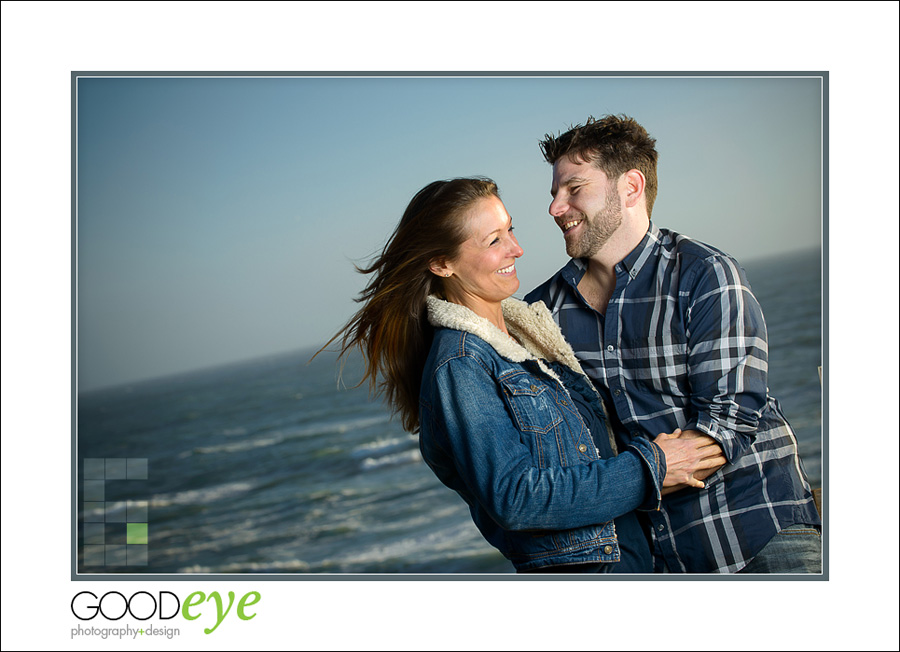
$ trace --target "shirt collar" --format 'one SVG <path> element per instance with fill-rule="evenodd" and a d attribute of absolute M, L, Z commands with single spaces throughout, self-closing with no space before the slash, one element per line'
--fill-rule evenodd
<path fill-rule="evenodd" d="M 587 269 L 587 263 L 586 259 L 578 259 L 576 258 L 569 261 L 560 272 L 564 280 L 573 287 L 577 288 L 578 284 L 584 275 Z"/>
<path fill-rule="evenodd" d="M 632 278 L 636 277 L 645 263 L 651 256 L 660 242 L 660 233 L 655 224 L 651 221 L 647 232 L 641 241 L 616 267 L 626 273 Z M 586 259 L 571 259 L 567 265 L 561 270 L 561 274 L 567 283 L 576 288 L 586 272 L 588 264 Z"/>
<path fill-rule="evenodd" d="M 656 248 L 660 243 L 660 233 L 655 224 L 651 221 L 647 232 L 640 242 L 617 266 L 627 273 L 632 278 L 636 277 L 645 263 L 651 256 Z"/>

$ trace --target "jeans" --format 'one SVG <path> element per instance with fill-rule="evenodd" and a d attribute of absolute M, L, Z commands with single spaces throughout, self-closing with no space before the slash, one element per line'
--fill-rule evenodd
<path fill-rule="evenodd" d="M 794 525 L 783 530 L 774 536 L 751 562 L 738 572 L 743 573 L 822 573 L 821 535 L 818 528 L 810 525 Z"/>

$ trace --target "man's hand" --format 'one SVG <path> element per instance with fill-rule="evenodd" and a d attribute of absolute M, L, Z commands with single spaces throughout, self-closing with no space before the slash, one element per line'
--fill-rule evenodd
<path fill-rule="evenodd" d="M 681 431 L 680 438 L 694 439 L 702 441 L 701 450 L 705 450 L 706 454 L 705 458 L 708 459 L 720 458 L 720 462 L 716 465 L 708 468 L 696 470 L 692 476 L 700 480 L 704 480 L 715 473 L 727 462 L 723 450 L 718 442 L 713 438 L 700 431 L 694 430 Z"/>
<path fill-rule="evenodd" d="M 667 473 L 663 482 L 662 494 L 666 495 L 688 487 L 704 488 L 703 481 L 723 466 L 727 461 L 719 444 L 712 438 L 699 431 L 693 430 L 683 431 L 676 429 L 674 433 L 660 433 L 654 442 L 662 448 L 666 456 Z"/>

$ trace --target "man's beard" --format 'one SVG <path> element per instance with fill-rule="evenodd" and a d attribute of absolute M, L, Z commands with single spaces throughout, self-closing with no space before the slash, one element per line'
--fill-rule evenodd
<path fill-rule="evenodd" d="M 615 185 L 612 185 L 607 191 L 605 206 L 589 219 L 584 213 L 581 214 L 582 220 L 583 232 L 579 238 L 566 241 L 567 254 L 573 258 L 589 258 L 595 255 L 606 244 L 622 223 L 622 215 L 620 199 L 617 194 Z"/>

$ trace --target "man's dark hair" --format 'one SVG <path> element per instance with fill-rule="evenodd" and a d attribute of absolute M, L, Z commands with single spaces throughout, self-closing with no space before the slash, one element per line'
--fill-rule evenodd
<path fill-rule="evenodd" d="M 588 162 L 605 173 L 610 180 L 615 180 L 631 169 L 638 169 L 646 177 L 645 194 L 648 217 L 651 213 L 658 189 L 657 172 L 658 153 L 655 148 L 655 139 L 634 119 L 624 115 L 608 115 L 598 119 L 589 117 L 584 125 L 577 125 L 556 137 L 546 134 L 540 145 L 545 160 L 552 165 L 565 155 L 574 163 Z"/>

